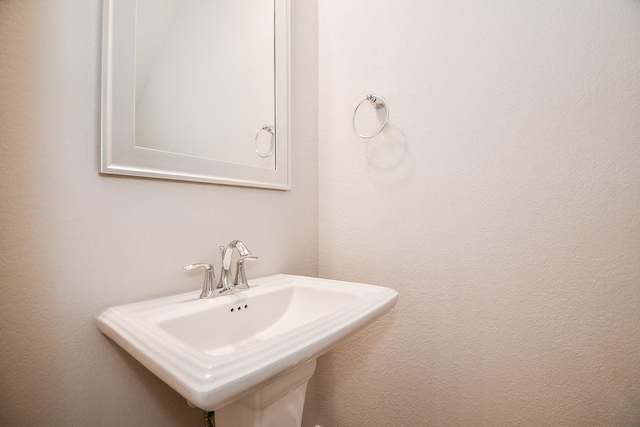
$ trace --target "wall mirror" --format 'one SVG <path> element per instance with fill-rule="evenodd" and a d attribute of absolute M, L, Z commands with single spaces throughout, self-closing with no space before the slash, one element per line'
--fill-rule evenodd
<path fill-rule="evenodd" d="M 289 86 L 289 0 L 105 0 L 103 15 L 101 172 L 105 173 L 290 190 Z"/>

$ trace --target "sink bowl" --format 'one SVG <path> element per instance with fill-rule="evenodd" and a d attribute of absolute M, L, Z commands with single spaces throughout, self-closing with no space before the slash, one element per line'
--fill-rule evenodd
<path fill-rule="evenodd" d="M 292 371 L 326 352 L 389 310 L 397 302 L 398 292 L 388 288 L 363 284 L 289 275 L 276 275 L 250 281 L 252 289 L 211 299 L 199 299 L 199 291 L 109 308 L 97 317 L 98 328 L 122 347 L 147 368 L 184 397 L 193 405 L 206 411 L 213 411 L 233 402 L 277 376 Z"/>

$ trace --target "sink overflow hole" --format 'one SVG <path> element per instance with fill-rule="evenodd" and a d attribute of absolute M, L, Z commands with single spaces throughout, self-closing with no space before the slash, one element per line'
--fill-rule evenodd
<path fill-rule="evenodd" d="M 242 310 L 243 307 L 242 306 L 238 306 L 237 309 L 238 311 Z M 235 310 L 235 308 L 232 308 L 231 307 L 230 312 L 234 312 Z M 245 310 L 247 307 L 248 309 L 248 305 L 244 305 Z"/>

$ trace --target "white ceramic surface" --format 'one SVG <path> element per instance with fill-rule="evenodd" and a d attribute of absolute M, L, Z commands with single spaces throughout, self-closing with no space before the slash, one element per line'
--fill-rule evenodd
<path fill-rule="evenodd" d="M 299 276 L 276 275 L 250 281 L 251 290 L 212 299 L 199 299 L 200 290 L 183 294 L 110 308 L 98 316 L 97 321 L 100 330 L 115 341 L 152 372 L 196 406 L 204 410 L 216 410 L 236 400 L 277 375 L 287 372 L 321 355 L 386 312 L 397 302 L 397 291 L 383 287 Z"/>

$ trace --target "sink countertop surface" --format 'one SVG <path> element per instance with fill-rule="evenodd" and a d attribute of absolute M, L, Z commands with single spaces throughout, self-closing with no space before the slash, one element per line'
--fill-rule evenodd
<path fill-rule="evenodd" d="M 152 372 L 197 407 L 208 411 L 218 409 L 282 373 L 288 372 L 328 351 L 343 340 L 379 317 L 396 304 L 398 293 L 386 287 L 290 275 L 276 275 L 250 281 L 251 289 L 210 299 L 200 299 L 197 291 L 109 308 L 97 317 L 98 329 L 117 343 Z"/>

